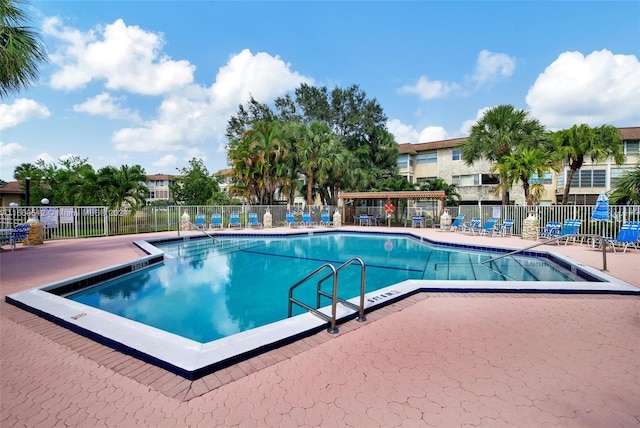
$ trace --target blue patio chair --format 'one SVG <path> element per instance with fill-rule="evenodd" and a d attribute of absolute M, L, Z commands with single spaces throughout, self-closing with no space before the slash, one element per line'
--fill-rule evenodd
<path fill-rule="evenodd" d="M 203 214 L 197 214 L 195 219 L 195 223 L 194 224 L 195 228 L 202 230 L 205 228 L 206 220 L 205 215 Z"/>
<path fill-rule="evenodd" d="M 504 237 L 508 234 L 511 236 L 513 236 L 514 219 L 505 219 L 502 223 L 497 229 L 496 227 L 496 233 Z"/>
<path fill-rule="evenodd" d="M 286 222 L 287 226 L 292 227 L 297 225 L 298 223 L 295 219 L 295 217 L 293 213 L 291 212 L 287 212 L 286 215 Z"/>
<path fill-rule="evenodd" d="M 563 239 L 566 246 L 571 239 L 575 244 L 576 240 L 576 237 L 570 235 L 578 234 L 581 224 L 581 219 L 567 219 L 563 224 L 560 230 L 557 235 L 558 237 L 557 242 L 558 246 Z M 582 243 L 582 238 L 580 242 Z"/>
<path fill-rule="evenodd" d="M 361 214 L 359 217 L 359 222 L 361 226 L 367 226 L 370 224 L 369 220 L 369 216 L 366 214 Z"/>
<path fill-rule="evenodd" d="M 616 238 L 604 238 L 605 245 L 610 245 L 616 253 L 616 247 L 622 247 L 624 254 L 629 246 L 633 247 L 637 252 L 640 238 L 640 222 L 625 222 L 621 227 L 619 232 Z"/>
<path fill-rule="evenodd" d="M 554 237 L 558 235 L 562 226 L 562 223 L 555 221 L 549 221 L 545 226 L 539 233 L 539 237 L 542 238 L 549 239 Z"/>
<path fill-rule="evenodd" d="M 239 219 L 239 214 L 238 212 L 234 212 L 230 214 L 229 228 L 236 227 L 241 227 L 240 218 Z"/>
<path fill-rule="evenodd" d="M 412 216 L 412 227 L 417 227 L 422 228 L 423 226 L 423 217 L 421 216 Z"/>
<path fill-rule="evenodd" d="M 251 227 L 262 228 L 262 224 L 259 220 L 257 213 L 251 212 L 248 216 L 248 225 L 251 229 Z"/>
<path fill-rule="evenodd" d="M 499 218 L 495 217 L 491 217 L 493 218 L 490 218 L 481 226 L 479 230 L 479 234 L 484 236 L 484 235 L 488 234 L 492 236 L 497 233 L 497 230 L 496 225 L 499 220 Z"/>
<path fill-rule="evenodd" d="M 317 223 L 311 220 L 311 216 L 309 212 L 303 212 L 302 215 L 302 224 L 305 226 L 311 226 L 315 224 Z"/>
<path fill-rule="evenodd" d="M 465 223 L 461 225 L 461 230 L 464 232 L 470 232 L 474 235 L 477 230 L 479 232 L 481 228 L 482 224 L 482 221 L 480 217 L 473 217 L 470 221 L 469 223 Z"/>
<path fill-rule="evenodd" d="M 1 244 L 8 244 L 13 252 L 16 248 L 16 244 L 19 242 L 26 241 L 28 249 L 30 247 L 30 243 L 28 238 L 28 234 L 32 224 L 26 223 L 15 226 L 7 235 L 2 235 L 1 240 Z"/>
<path fill-rule="evenodd" d="M 222 220 L 222 216 L 221 213 L 213 213 L 211 217 L 210 227 L 211 229 L 216 228 L 223 228 Z"/>
<path fill-rule="evenodd" d="M 329 212 L 321 212 L 321 220 L 320 225 L 326 226 L 330 226 L 334 224 L 330 218 L 330 216 Z"/>
<path fill-rule="evenodd" d="M 460 230 L 463 224 L 465 216 L 464 214 L 458 214 L 460 215 L 456 216 L 454 220 L 449 227 L 449 230 L 452 231 Z"/>

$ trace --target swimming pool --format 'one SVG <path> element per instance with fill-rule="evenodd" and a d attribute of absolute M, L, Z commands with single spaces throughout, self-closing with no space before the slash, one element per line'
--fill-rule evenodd
<path fill-rule="evenodd" d="M 297 280 L 324 262 L 341 263 L 353 255 L 362 256 L 367 266 L 366 310 L 370 310 L 416 292 L 434 290 L 595 292 L 600 291 L 625 292 L 625 284 L 592 269 L 573 265 L 559 256 L 537 253 L 537 258 L 519 256 L 516 264 L 504 262 L 503 266 L 481 267 L 477 262 L 507 250 L 492 249 L 490 255 L 481 253 L 477 247 L 440 243 L 434 247 L 424 238 L 407 233 L 389 234 L 366 233 L 350 234 L 314 231 L 292 236 L 234 236 L 217 235 L 215 242 L 205 236 L 136 243 L 150 255 L 138 261 L 44 287 L 7 296 L 8 301 L 99 341 L 188 378 L 194 379 L 245 358 L 324 329 L 326 322 L 306 312 L 283 320 L 243 318 L 243 312 L 261 312 L 264 306 L 287 305 L 287 296 L 278 297 L 273 287 L 275 283 L 287 290 Z M 176 323 L 176 319 L 206 319 L 204 330 L 191 337 L 188 333 L 167 331 L 163 325 Z M 359 291 L 349 289 L 349 283 L 357 283 L 358 268 L 340 274 L 340 294 L 348 299 Z M 134 296 L 151 296 L 143 305 L 146 310 L 132 309 L 128 304 Z M 187 306 L 190 300 L 207 301 L 203 307 L 181 311 L 175 309 Z M 338 317 L 344 320 L 355 316 L 354 311 L 340 305 Z M 249 303 L 258 287 L 268 291 L 253 303 Z M 207 298 L 201 298 L 190 291 L 207 288 Z M 134 312 L 143 313 L 143 319 L 131 320 L 124 318 Z M 159 304 L 158 293 L 167 295 L 169 300 Z M 170 273 L 178 278 L 191 277 L 187 282 L 170 279 Z M 98 308 L 101 299 L 113 313 Z M 320 241 L 326 244 L 326 250 L 319 251 Z M 215 338 L 203 335 L 215 330 Z M 124 286 L 133 279 L 133 289 Z M 527 276 L 534 276 L 539 281 L 531 282 Z M 265 277 L 267 281 L 259 284 L 258 277 Z M 157 326 L 148 320 L 160 320 Z M 281 307 L 277 318 L 283 317 Z"/>

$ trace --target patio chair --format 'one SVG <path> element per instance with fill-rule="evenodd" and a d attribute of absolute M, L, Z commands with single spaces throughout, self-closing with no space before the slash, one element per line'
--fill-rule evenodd
<path fill-rule="evenodd" d="M 470 232 L 474 235 L 477 230 L 479 232 L 481 228 L 482 222 L 481 218 L 479 217 L 473 217 L 470 221 L 469 223 L 463 223 L 461 226 L 461 230 L 464 232 Z"/>
<path fill-rule="evenodd" d="M 194 225 L 196 229 L 198 229 L 202 230 L 205 228 L 206 220 L 205 215 L 203 214 L 197 214 L 195 220 Z"/>
<path fill-rule="evenodd" d="M 28 237 L 29 231 L 31 227 L 31 224 L 27 223 L 16 225 L 7 235 L 2 235 L 1 240 L 1 245 L 8 244 L 13 252 L 16 248 L 16 244 L 19 242 L 26 241 L 28 249 L 30 247 L 30 243 Z"/>
<path fill-rule="evenodd" d="M 248 225 L 251 229 L 251 227 L 262 228 L 262 224 L 259 220 L 257 213 L 251 212 L 248 216 Z"/>
<path fill-rule="evenodd" d="M 578 233 L 581 225 L 581 219 L 567 219 L 563 224 L 558 234 L 557 244 L 560 245 L 560 242 L 564 240 L 566 246 L 571 239 L 575 244 L 576 240 L 576 236 L 570 236 Z M 582 237 L 580 242 L 582 243 Z"/>
<path fill-rule="evenodd" d="M 505 219 L 496 229 L 496 233 L 504 237 L 508 234 L 511 236 L 513 236 L 514 219 Z"/>
<path fill-rule="evenodd" d="M 483 236 L 487 234 L 491 235 L 492 236 L 498 232 L 496 225 L 499 220 L 499 218 L 493 217 L 491 218 L 490 218 L 481 226 L 479 230 L 479 234 Z"/>
<path fill-rule="evenodd" d="M 311 220 L 311 216 L 309 212 L 303 212 L 302 215 L 302 224 L 305 226 L 311 226 L 316 224 L 316 222 L 314 222 Z"/>
<path fill-rule="evenodd" d="M 412 216 L 412 227 L 416 227 L 421 228 L 423 227 L 423 217 L 421 216 Z"/>
<path fill-rule="evenodd" d="M 369 220 L 369 216 L 366 214 L 361 214 L 359 217 L 359 224 L 362 226 L 367 226 L 370 224 Z"/>
<path fill-rule="evenodd" d="M 625 222 L 621 227 L 619 232 L 616 238 L 604 238 L 605 245 L 610 245 L 616 253 L 616 247 L 622 247 L 624 254 L 629 246 L 633 247 L 637 252 L 640 238 L 640 222 Z"/>
<path fill-rule="evenodd" d="M 555 221 L 549 221 L 542 230 L 538 234 L 540 238 L 550 239 L 558 235 L 562 226 L 562 223 Z"/>
<path fill-rule="evenodd" d="M 298 223 L 295 219 L 295 217 L 293 213 L 291 212 L 287 212 L 286 215 L 286 222 L 287 226 L 292 227 L 298 225 Z"/>
<path fill-rule="evenodd" d="M 325 211 L 321 212 L 321 220 L 320 225 L 326 226 L 330 226 L 333 225 L 333 221 L 331 220 L 329 212 L 323 212 Z"/>
<path fill-rule="evenodd" d="M 465 216 L 464 214 L 458 214 L 460 215 L 456 216 L 454 220 L 449 227 L 449 230 L 452 231 L 460 230 L 460 229 L 463 224 Z"/>
<path fill-rule="evenodd" d="M 230 228 L 235 227 L 241 227 L 240 218 L 239 219 L 239 214 L 238 212 L 234 212 L 230 214 L 230 219 L 228 227 Z"/>
<path fill-rule="evenodd" d="M 217 228 L 223 228 L 222 219 L 222 215 L 219 213 L 215 213 L 211 215 L 210 229 Z"/>

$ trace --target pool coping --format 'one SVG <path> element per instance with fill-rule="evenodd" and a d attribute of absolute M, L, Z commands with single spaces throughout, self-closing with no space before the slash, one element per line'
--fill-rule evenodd
<path fill-rule="evenodd" d="M 176 239 L 159 238 L 134 242 L 149 255 L 140 259 L 6 296 L 7 302 L 40 316 L 98 342 L 189 379 L 194 380 L 248 358 L 314 334 L 327 328 L 327 322 L 307 313 L 204 344 L 99 310 L 52 294 L 49 290 L 75 283 L 83 283 L 89 278 L 98 278 L 113 272 L 130 272 L 158 262 L 164 253 L 151 243 Z M 579 268 L 589 275 L 601 278 L 603 282 L 571 282 L 468 281 L 442 281 L 408 280 L 365 294 L 365 311 L 369 312 L 420 292 L 450 292 L 624 294 L 640 295 L 640 289 L 605 273 L 557 254 L 550 255 L 547 251 L 532 251 L 537 256 L 543 255 Z M 440 242 L 406 231 L 387 234 L 408 236 L 435 244 L 474 249 L 489 249 L 505 253 L 510 249 L 476 245 L 459 245 Z M 243 236 L 260 237 L 307 235 L 317 233 L 380 233 L 376 232 L 365 232 L 329 230 L 283 234 L 216 234 L 216 236 L 235 237 Z M 357 312 L 342 305 L 337 306 L 337 319 L 342 323 L 356 317 Z M 189 236 L 177 239 L 208 239 L 205 237 Z M 322 313 L 330 314 L 330 306 L 321 309 Z M 358 297 L 349 300 L 357 305 Z"/>

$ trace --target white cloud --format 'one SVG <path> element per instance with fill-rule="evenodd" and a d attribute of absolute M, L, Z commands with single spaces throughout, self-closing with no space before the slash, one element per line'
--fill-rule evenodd
<path fill-rule="evenodd" d="M 640 124 L 640 63 L 635 55 L 617 55 L 607 50 L 593 52 L 586 56 L 579 52 L 564 52 L 538 77 L 526 96 L 526 101 L 530 108 L 531 115 L 551 129 L 561 129 L 584 123 L 593 126 L 618 122 L 625 124 Z"/>
<path fill-rule="evenodd" d="M 481 119 L 482 119 L 486 112 L 493 107 L 483 107 L 477 111 L 475 119 L 465 120 L 459 130 L 459 134 L 465 137 L 469 135 L 471 131 L 471 127 L 477 123 Z"/>
<path fill-rule="evenodd" d="M 428 126 L 422 130 L 420 134 L 419 141 L 421 143 L 446 140 L 450 137 L 447 132 L 443 127 L 439 126 Z"/>
<path fill-rule="evenodd" d="M 137 112 L 133 112 L 129 109 L 125 108 L 120 105 L 120 100 L 126 100 L 126 97 L 115 98 L 103 91 L 102 93 L 92 98 L 88 99 L 83 103 L 74 105 L 72 110 L 79 112 L 84 112 L 93 115 L 103 116 L 112 119 L 122 119 L 137 123 L 143 122 Z"/>
<path fill-rule="evenodd" d="M 498 76 L 503 77 L 508 77 L 512 75 L 515 69 L 516 63 L 515 59 L 503 53 L 494 53 L 483 49 L 478 56 L 474 73 L 470 78 L 472 81 L 476 82 L 477 86 L 481 86 L 487 83 L 494 81 Z"/>
<path fill-rule="evenodd" d="M 32 118 L 46 118 L 50 116 L 50 113 L 47 107 L 33 100 L 22 98 L 13 100 L 15 101 L 11 104 L 0 104 L 0 130 L 9 129 Z"/>
<path fill-rule="evenodd" d="M 414 144 L 419 142 L 419 134 L 413 126 L 404 124 L 399 119 L 393 119 L 387 122 L 387 127 L 391 133 L 395 136 L 396 143 L 401 144 Z"/>
<path fill-rule="evenodd" d="M 168 154 L 161 157 L 152 163 L 153 166 L 162 169 L 162 168 L 175 167 L 177 164 L 178 160 L 179 160 L 177 156 L 173 154 Z"/>
<path fill-rule="evenodd" d="M 124 90 L 134 93 L 148 95 L 158 95 L 169 92 L 193 82 L 193 75 L 195 67 L 185 60 L 175 61 L 160 53 L 164 43 L 163 35 L 145 31 L 137 26 L 127 26 L 121 18 L 103 27 L 97 27 L 89 32 L 83 33 L 76 29 L 64 26 L 58 18 L 50 18 L 44 22 L 43 32 L 61 41 L 62 48 L 50 55 L 53 64 L 59 66 L 60 70 L 52 74 L 50 84 L 54 89 L 72 90 L 84 87 L 93 80 L 104 80 L 107 88 L 114 90 Z"/>
<path fill-rule="evenodd" d="M 415 85 L 406 85 L 399 89 L 399 93 L 404 93 L 417 94 L 422 99 L 431 99 L 443 97 L 453 92 L 459 91 L 460 88 L 458 84 L 439 81 L 431 81 L 425 76 L 421 76 Z"/>

